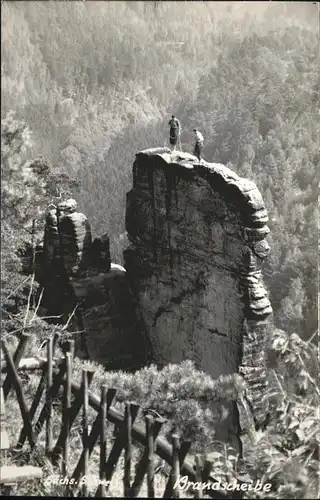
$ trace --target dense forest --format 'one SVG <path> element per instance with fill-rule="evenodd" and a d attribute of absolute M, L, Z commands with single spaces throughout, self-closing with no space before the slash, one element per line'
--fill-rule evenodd
<path fill-rule="evenodd" d="M 255 181 L 263 196 L 269 213 L 271 255 L 264 266 L 264 274 L 274 311 L 277 326 L 290 333 L 297 332 L 306 340 L 317 331 L 317 207 L 320 131 L 319 109 L 320 97 L 318 20 L 319 10 L 316 3 L 282 2 L 112 2 L 3 1 L 2 6 L 2 108 L 3 230 L 2 257 L 5 267 L 3 288 L 11 293 L 16 288 L 11 271 L 14 267 L 13 254 L 23 236 L 18 224 L 26 226 L 50 201 L 50 186 L 54 180 L 64 188 L 62 178 L 78 200 L 80 209 L 88 216 L 96 235 L 108 232 L 112 243 L 112 259 L 120 264 L 126 240 L 124 224 L 125 195 L 132 185 L 131 171 L 135 153 L 141 149 L 168 144 L 167 121 L 174 112 L 182 123 L 182 150 L 192 151 L 192 128 L 199 127 L 205 138 L 204 156 L 207 161 L 222 162 L 238 173 Z M 25 166 L 33 160 L 31 171 Z M 41 155 L 43 162 L 33 162 Z"/>
<path fill-rule="evenodd" d="M 125 400 L 137 401 L 144 412 L 150 409 L 166 419 L 164 433 L 179 432 L 181 439 L 193 439 L 192 452 L 210 453 L 215 477 L 224 481 L 243 479 L 273 484 L 269 498 L 319 498 L 319 389 L 316 339 L 317 329 L 318 174 L 320 159 L 320 55 L 319 4 L 312 2 L 290 2 L 16 1 L 1 2 L 2 45 L 1 50 L 2 85 L 1 90 L 1 296 L 2 336 L 14 352 L 23 334 L 30 334 L 30 355 L 39 358 L 47 352 L 47 341 L 59 332 L 64 340 L 73 337 L 66 324 L 52 324 L 37 315 L 40 302 L 33 272 L 37 245 L 43 237 L 44 217 L 50 203 L 72 195 L 89 219 L 95 236 L 108 233 L 111 239 L 112 261 L 122 263 L 122 251 L 127 244 L 125 228 L 125 196 L 132 183 L 132 166 L 136 152 L 144 148 L 168 145 L 168 120 L 173 112 L 182 121 L 182 151 L 193 151 L 192 129 L 196 127 L 205 135 L 204 158 L 211 162 L 222 162 L 240 175 L 255 180 L 269 211 L 271 253 L 263 269 L 276 319 L 270 342 L 270 361 L 267 371 L 269 385 L 262 397 L 268 401 L 269 409 L 264 428 L 255 429 L 248 409 L 242 437 L 246 452 L 239 458 L 230 447 L 215 448 L 216 402 L 224 398 L 244 404 L 245 383 L 237 373 L 214 381 L 210 376 L 197 370 L 189 360 L 160 369 L 152 364 L 133 373 L 107 370 L 91 361 L 75 360 L 76 377 L 79 384 L 84 364 L 96 373 L 91 387 L 98 395 L 102 384 L 117 388 L 116 406 L 123 409 Z M 41 467 L 46 478 L 53 474 L 41 444 L 33 450 L 27 449 L 6 455 L 5 463 L 25 463 Z M 64 495 L 59 488 L 41 481 L 16 485 L 15 494 L 42 496 Z M 20 435 L 23 419 L 14 393 L 6 398 L 11 443 Z M 23 377 L 23 391 L 30 403 L 38 392 L 39 373 Z M 73 459 L 80 450 L 78 430 L 69 443 Z M 54 431 L 59 433 L 61 416 L 55 404 L 53 413 Z M 264 498 L 264 491 L 248 493 L 244 498 Z M 119 485 L 123 480 L 123 471 L 119 468 Z M 89 464 L 94 465 L 94 453 Z"/>

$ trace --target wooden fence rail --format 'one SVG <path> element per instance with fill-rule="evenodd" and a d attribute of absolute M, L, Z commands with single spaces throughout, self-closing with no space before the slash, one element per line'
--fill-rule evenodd
<path fill-rule="evenodd" d="M 80 385 L 72 379 L 74 352 L 74 343 L 69 341 L 63 361 L 54 359 L 54 355 L 59 339 L 58 334 L 47 342 L 47 359 L 38 360 L 38 364 L 33 361 L 33 369 L 40 371 L 40 380 L 29 410 L 21 381 L 18 373 L 29 366 L 21 361 L 29 339 L 27 335 L 23 334 L 13 357 L 5 340 L 1 340 L 1 347 L 4 357 L 5 367 L 0 370 L 7 375 L 2 385 L 5 399 L 14 388 L 23 421 L 23 426 L 19 436 L 16 448 L 22 450 L 27 439 L 31 449 L 36 448 L 41 431 L 45 425 L 45 453 L 54 466 L 59 467 L 61 475 L 74 480 L 74 485 L 82 477 L 88 475 L 90 457 L 94 449 L 99 449 L 99 469 L 97 473 L 99 484 L 94 496 L 106 497 L 110 482 L 119 464 L 120 457 L 124 455 L 123 476 L 123 497 L 134 498 L 138 496 L 146 479 L 148 498 L 155 498 L 155 460 L 158 456 L 169 465 L 170 471 L 162 498 L 179 498 L 180 492 L 175 485 L 180 475 L 188 476 L 189 480 L 195 482 L 215 482 L 210 469 L 210 461 L 201 461 L 198 455 L 193 465 L 188 458 L 191 442 L 179 442 L 178 435 L 172 435 L 172 444 L 159 434 L 165 420 L 148 415 L 144 417 L 144 425 L 136 422 L 140 408 L 135 402 L 126 402 L 123 414 L 112 406 L 116 396 L 116 389 L 102 386 L 100 397 L 90 392 L 89 388 L 94 376 L 94 372 L 83 368 Z M 82 449 L 76 466 L 70 471 L 70 434 L 78 415 L 81 415 Z M 61 409 L 61 428 L 55 443 L 53 436 L 53 403 L 63 390 Z M 194 498 L 209 496 L 216 499 L 241 498 L 241 492 L 237 491 L 227 493 L 207 489 L 203 491 L 197 490 L 193 492 Z M 133 470 L 133 453 L 136 443 L 143 447 L 142 453 Z M 117 432 L 112 444 L 107 441 L 107 434 L 110 424 L 114 425 Z M 89 407 L 97 413 L 90 430 L 88 423 Z M 88 496 L 88 486 L 85 482 L 80 489 L 79 496 Z M 66 496 L 75 496 L 68 485 L 65 492 Z M 34 420 L 38 410 L 38 418 Z"/>

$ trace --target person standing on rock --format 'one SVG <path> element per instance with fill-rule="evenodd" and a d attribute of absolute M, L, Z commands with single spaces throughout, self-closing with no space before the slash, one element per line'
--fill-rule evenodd
<path fill-rule="evenodd" d="M 177 150 L 176 149 L 176 145 L 179 138 L 180 140 L 181 126 L 179 120 L 173 114 L 169 122 L 170 130 L 170 136 L 169 141 L 170 139 L 170 145 L 174 146 L 173 147 L 173 151 Z"/>
<path fill-rule="evenodd" d="M 194 149 L 194 155 L 198 158 L 199 162 L 201 161 L 201 157 L 203 146 L 204 140 L 203 136 L 199 130 L 195 129 L 193 129 L 196 141 Z"/>

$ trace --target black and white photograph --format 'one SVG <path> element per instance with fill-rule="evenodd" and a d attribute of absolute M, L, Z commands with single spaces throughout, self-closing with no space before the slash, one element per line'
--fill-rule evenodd
<path fill-rule="evenodd" d="M 318 328 L 320 117 L 320 2 L 303 1 L 1 0 L 1 274 L 0 495 L 5 496 L 38 497 L 213 499 L 316 499 L 320 497 L 320 393 Z"/>

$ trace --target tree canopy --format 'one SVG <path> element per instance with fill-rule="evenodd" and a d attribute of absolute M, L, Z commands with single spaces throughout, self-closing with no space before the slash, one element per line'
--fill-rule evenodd
<path fill-rule="evenodd" d="M 141 148 L 167 145 L 167 120 L 174 112 L 182 123 L 182 145 L 191 151 L 193 127 L 199 128 L 205 137 L 204 157 L 209 161 L 223 162 L 242 176 L 253 178 L 261 191 L 269 212 L 271 254 L 265 265 L 264 272 L 277 323 L 282 328 L 310 337 L 317 328 L 316 250 L 317 246 L 317 174 L 319 170 L 320 129 L 319 124 L 320 80 L 318 71 L 317 6 L 312 3 L 276 2 L 263 3 L 225 2 L 107 2 L 4 1 L 2 7 L 2 98 L 3 140 L 11 140 L 3 144 L 2 165 L 3 187 L 3 215 L 9 230 L 16 224 L 26 224 L 29 215 L 40 207 L 48 185 L 45 172 L 31 166 L 35 158 L 42 157 L 38 165 L 49 165 L 51 174 L 56 176 L 66 175 L 79 182 L 78 204 L 89 218 L 95 232 L 108 232 L 112 243 L 113 260 L 121 261 L 124 242 L 125 194 L 131 187 L 131 169 L 135 153 Z M 28 133 L 33 139 L 25 150 Z"/>

